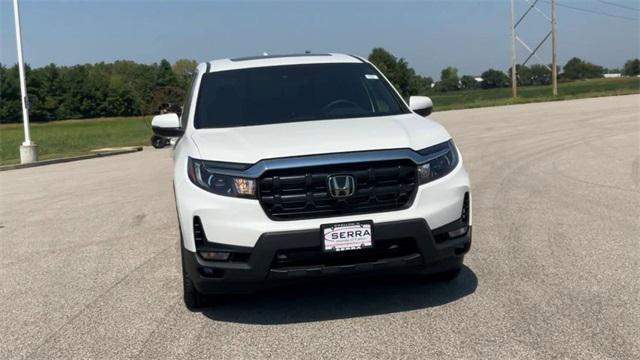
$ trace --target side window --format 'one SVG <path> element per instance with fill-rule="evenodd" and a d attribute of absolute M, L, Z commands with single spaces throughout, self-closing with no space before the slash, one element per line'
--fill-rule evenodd
<path fill-rule="evenodd" d="M 198 76 L 198 72 L 196 71 L 191 80 L 191 83 L 189 87 L 189 90 L 185 99 L 185 103 L 184 103 L 180 120 L 182 129 L 186 128 L 187 124 L 190 114 L 192 99 L 194 92 L 194 87 Z"/>

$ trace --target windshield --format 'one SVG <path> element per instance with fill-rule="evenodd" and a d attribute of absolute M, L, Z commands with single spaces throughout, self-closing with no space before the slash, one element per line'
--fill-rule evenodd
<path fill-rule="evenodd" d="M 391 115 L 409 112 L 388 84 L 371 65 L 364 63 L 334 63 L 279 66 L 233 70 L 209 73 L 203 75 L 198 97 L 194 124 L 196 128 L 215 128 L 260 125 L 324 119 L 365 117 Z"/>

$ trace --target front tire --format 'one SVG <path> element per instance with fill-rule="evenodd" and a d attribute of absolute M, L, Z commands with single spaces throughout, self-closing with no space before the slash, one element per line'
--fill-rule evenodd
<path fill-rule="evenodd" d="M 195 287 L 192 280 L 188 276 L 183 270 L 183 296 L 184 302 L 186 306 L 189 310 L 194 311 L 198 309 L 202 306 L 204 302 L 203 296 Z"/>
<path fill-rule="evenodd" d="M 184 252 L 182 234 L 181 235 L 180 243 L 181 249 L 180 251 L 181 255 L 182 270 L 183 288 L 183 299 L 186 306 L 190 311 L 195 311 L 203 306 L 205 301 L 204 295 L 197 290 L 193 282 L 189 277 L 186 270 L 185 263 Z"/>
<path fill-rule="evenodd" d="M 166 144 L 166 142 L 165 138 L 153 135 L 151 138 L 151 143 L 154 148 L 159 149 L 164 148 Z"/>

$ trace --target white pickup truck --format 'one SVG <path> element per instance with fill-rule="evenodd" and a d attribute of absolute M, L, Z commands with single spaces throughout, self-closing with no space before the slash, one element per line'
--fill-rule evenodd
<path fill-rule="evenodd" d="M 428 97 L 412 96 L 407 104 L 380 71 L 365 59 L 345 54 L 301 54 L 216 60 L 198 65 L 181 117 L 171 113 L 157 116 L 152 121 L 154 132 L 162 137 L 179 137 L 174 154 L 174 192 L 180 228 L 185 304 L 192 309 L 201 306 L 205 295 L 250 291 L 270 285 L 315 278 L 396 273 L 438 274 L 447 280 L 456 277 L 470 248 L 472 236 L 470 183 L 459 151 L 443 126 L 427 118 L 433 107 Z"/>

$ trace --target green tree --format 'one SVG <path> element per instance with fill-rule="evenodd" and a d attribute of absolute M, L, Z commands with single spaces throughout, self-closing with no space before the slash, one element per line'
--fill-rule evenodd
<path fill-rule="evenodd" d="M 417 74 L 414 69 L 410 67 L 407 61 L 403 58 L 397 58 L 389 52 L 382 48 L 374 48 L 368 58 L 389 80 L 398 90 L 404 97 L 423 93 L 429 90 L 433 81 L 431 78 L 421 76 Z"/>
<path fill-rule="evenodd" d="M 21 114 L 21 99 L 19 83 L 18 70 L 17 64 L 9 68 L 8 68 L 1 64 L 0 65 L 0 122 L 16 122 L 20 120 Z"/>
<path fill-rule="evenodd" d="M 640 75 L 640 59 L 636 58 L 637 59 L 632 59 L 627 61 L 624 65 L 622 72 L 623 76 L 635 76 Z"/>
<path fill-rule="evenodd" d="M 465 75 L 460 78 L 461 89 L 475 89 L 479 88 L 479 83 L 476 81 L 474 76 L 469 75 Z"/>
<path fill-rule="evenodd" d="M 431 90 L 433 83 L 433 79 L 430 77 L 426 77 L 416 74 L 411 78 L 410 89 L 410 95 L 425 94 Z"/>
<path fill-rule="evenodd" d="M 61 103 L 58 112 L 60 118 L 79 118 L 83 117 L 81 109 L 81 104 L 86 93 L 86 88 L 85 84 L 88 78 L 88 67 L 91 65 L 75 65 L 68 68 L 61 72 L 60 81 L 61 86 L 65 90 L 63 95 L 61 97 Z"/>
<path fill-rule="evenodd" d="M 146 112 L 156 113 L 161 105 L 165 103 L 180 104 L 183 102 L 185 93 L 179 85 L 178 81 L 175 74 L 172 69 L 170 63 L 164 59 L 156 66 L 156 72 L 154 86 L 151 92 L 150 98 L 146 108 Z"/>
<path fill-rule="evenodd" d="M 397 61 L 397 59 L 389 52 L 382 48 L 374 48 L 368 56 L 368 60 L 376 66 L 389 80 L 393 82 L 391 79 L 396 77 L 395 76 Z"/>
<path fill-rule="evenodd" d="M 31 72 L 32 77 L 37 79 L 38 86 L 30 90 L 36 94 L 36 95 L 39 100 L 38 104 L 33 104 L 31 114 L 34 118 L 34 120 L 52 120 L 58 118 L 58 110 L 64 90 L 61 86 L 60 81 L 60 69 L 54 64 L 50 64 L 42 68 L 37 69 Z"/>
<path fill-rule="evenodd" d="M 603 67 L 598 65 L 593 64 L 576 57 L 570 59 L 564 67 L 563 77 L 574 80 L 577 79 L 581 79 L 596 78 L 603 77 Z"/>
<path fill-rule="evenodd" d="M 155 87 L 166 86 L 178 86 L 178 82 L 175 74 L 172 69 L 171 65 L 166 59 L 162 59 L 160 63 L 157 67 L 155 83 Z"/>
<path fill-rule="evenodd" d="M 483 80 L 481 86 L 486 89 L 495 88 L 506 87 L 510 85 L 509 77 L 501 71 L 493 69 L 490 69 L 484 72 L 483 72 L 481 76 Z"/>
<path fill-rule="evenodd" d="M 116 116 L 121 116 L 139 114 L 140 112 L 139 98 L 135 94 L 135 87 L 133 81 L 122 72 L 120 71 L 115 71 L 115 66 L 112 66 L 109 74 L 105 74 L 108 76 L 108 84 L 107 95 L 105 100 L 109 115 Z"/>
<path fill-rule="evenodd" d="M 519 87 L 520 86 L 525 86 L 532 85 L 532 76 L 530 68 L 525 65 L 517 64 L 516 67 L 516 75 Z M 511 72 L 511 68 L 510 66 L 506 73 L 507 76 L 510 80 Z"/>
<path fill-rule="evenodd" d="M 399 58 L 396 64 L 396 69 L 395 73 L 396 81 L 398 89 L 403 96 L 415 95 L 414 89 L 411 87 L 413 79 L 416 75 L 414 70 L 408 66 L 408 63 L 404 58 Z"/>
<path fill-rule="evenodd" d="M 531 85 L 547 85 L 551 84 L 551 76 L 552 76 L 551 72 L 548 68 L 541 64 L 535 64 L 530 67 L 530 75 Z"/>
<path fill-rule="evenodd" d="M 388 79 L 398 90 L 403 96 L 406 96 L 408 92 L 410 78 L 406 61 L 403 59 L 398 59 L 389 52 L 382 48 L 374 48 L 368 58 Z"/>
<path fill-rule="evenodd" d="M 177 78 L 167 61 L 150 65 L 121 60 L 111 63 L 102 63 L 68 66 L 59 66 L 51 64 L 41 68 L 31 68 L 26 65 L 26 76 L 30 107 L 30 118 L 34 121 L 43 121 L 73 118 L 86 118 L 102 116 L 125 116 L 156 113 L 159 101 L 181 103 L 184 97 L 184 90 L 178 86 Z M 0 122 L 15 122 L 21 119 L 21 99 L 17 64 L 9 68 L 0 63 Z"/>
<path fill-rule="evenodd" d="M 458 72 L 457 68 L 453 67 L 447 67 L 441 71 L 440 81 L 437 85 L 437 89 L 444 92 L 458 90 L 459 88 L 459 81 Z"/>
<path fill-rule="evenodd" d="M 172 65 L 172 69 L 176 77 L 179 86 L 185 90 L 188 90 L 191 80 L 198 64 L 195 60 L 187 59 L 179 59 Z"/>

